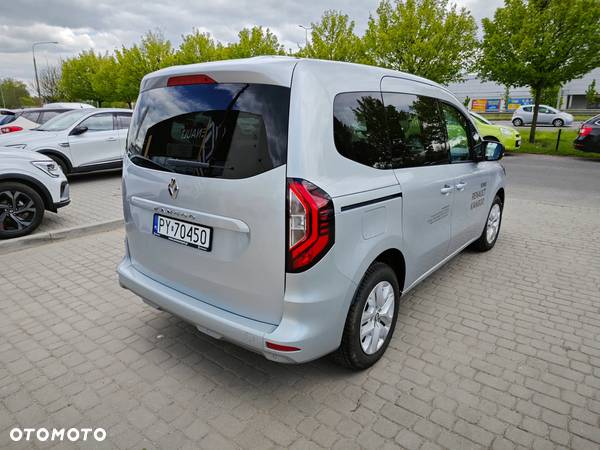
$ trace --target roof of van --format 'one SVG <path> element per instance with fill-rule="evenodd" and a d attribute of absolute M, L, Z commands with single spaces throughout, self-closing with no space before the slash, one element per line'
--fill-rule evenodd
<path fill-rule="evenodd" d="M 364 76 L 371 76 L 379 78 L 389 76 L 422 83 L 437 87 L 450 93 L 446 87 L 427 79 L 399 71 L 361 64 L 336 61 L 300 58 L 285 56 L 259 56 L 250 58 L 227 60 L 169 67 L 147 74 L 141 82 L 141 91 L 158 87 L 164 87 L 169 77 L 196 74 L 205 74 L 211 76 L 218 82 L 239 82 L 242 74 L 244 81 L 289 86 L 291 82 L 291 77 L 296 65 L 302 64 L 303 69 L 311 70 L 317 74 L 322 71 L 340 70 L 346 73 L 350 68 Z"/>

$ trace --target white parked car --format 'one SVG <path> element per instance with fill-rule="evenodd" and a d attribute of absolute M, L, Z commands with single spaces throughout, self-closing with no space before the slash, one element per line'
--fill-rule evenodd
<path fill-rule="evenodd" d="M 132 110 L 123 109 L 102 108 L 87 108 L 73 110 L 55 117 L 43 125 L 27 132 L 13 133 L 0 135 L 0 146 L 31 150 L 45 154 L 57 162 L 65 174 L 117 168 L 121 167 Z"/>
<path fill-rule="evenodd" d="M 45 210 L 56 212 L 60 208 L 70 203 L 69 186 L 66 178 L 57 164 L 49 158 L 38 153 L 0 147 L 0 239 L 14 238 L 29 234 L 37 228 L 43 219 Z"/>
<path fill-rule="evenodd" d="M 572 115 L 568 113 L 560 111 L 547 105 L 539 105 L 537 124 L 551 124 L 556 127 L 561 127 L 567 125 L 571 125 L 574 119 Z M 534 105 L 527 105 L 525 106 L 521 106 L 513 113 L 512 120 L 513 125 L 517 127 L 532 123 L 534 112 Z"/>

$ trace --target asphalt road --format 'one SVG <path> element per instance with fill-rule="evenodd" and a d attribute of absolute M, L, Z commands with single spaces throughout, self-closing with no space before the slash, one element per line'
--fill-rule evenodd
<path fill-rule="evenodd" d="M 568 158 L 540 155 L 512 154 L 506 156 L 501 162 L 507 172 L 507 191 L 511 196 L 522 199 L 538 201 L 544 203 L 565 206 L 578 206 L 600 208 L 600 160 Z"/>

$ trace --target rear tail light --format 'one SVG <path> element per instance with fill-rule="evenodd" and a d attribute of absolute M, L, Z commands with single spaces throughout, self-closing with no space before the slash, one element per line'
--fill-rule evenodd
<path fill-rule="evenodd" d="M 180 86 L 184 85 L 205 84 L 214 84 L 217 82 L 209 76 L 202 74 L 195 74 L 193 75 L 184 75 L 180 76 L 170 77 L 167 82 L 167 86 Z"/>
<path fill-rule="evenodd" d="M 7 133 L 21 131 L 23 130 L 23 128 L 18 126 L 6 126 L 0 128 L 0 132 L 4 134 L 5 133 Z"/>
<path fill-rule="evenodd" d="M 334 244 L 335 221 L 333 203 L 328 194 L 308 181 L 299 179 L 288 179 L 288 190 L 287 245 L 288 249 L 287 256 L 287 271 L 293 273 L 305 271 L 318 262 Z"/>
<path fill-rule="evenodd" d="M 579 137 L 584 137 L 590 134 L 592 130 L 592 127 L 590 126 L 582 126 L 579 131 Z"/>

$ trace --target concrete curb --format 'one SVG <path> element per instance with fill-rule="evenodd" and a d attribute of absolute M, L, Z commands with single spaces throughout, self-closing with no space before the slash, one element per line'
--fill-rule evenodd
<path fill-rule="evenodd" d="M 74 238 L 101 232 L 111 231 L 120 228 L 123 224 L 123 218 L 114 220 L 80 226 L 30 235 L 14 239 L 0 241 L 0 255 L 6 254 L 21 250 L 38 246 L 56 241 Z"/>

